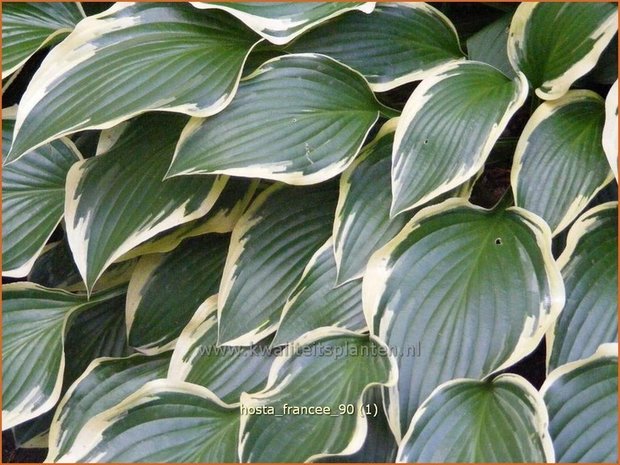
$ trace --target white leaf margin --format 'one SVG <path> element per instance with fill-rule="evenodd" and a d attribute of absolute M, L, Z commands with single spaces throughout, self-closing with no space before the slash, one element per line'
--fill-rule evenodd
<path fill-rule="evenodd" d="M 297 349 L 331 337 L 343 336 L 362 337 L 359 333 L 344 329 L 332 327 L 322 327 L 308 332 L 296 339 L 282 354 L 277 356 L 271 366 L 266 386 L 261 391 L 251 394 L 241 393 L 240 404 L 246 407 L 253 407 L 261 405 L 261 400 L 277 394 L 284 389 L 290 376 L 286 377 L 280 386 L 276 385 L 280 371 L 287 362 L 296 357 Z M 304 462 L 316 462 L 323 458 L 352 454 L 358 451 L 363 445 L 367 434 L 368 424 L 365 416 L 358 416 L 355 428 L 349 443 L 345 449 L 338 452 L 326 454 L 316 454 L 307 458 Z M 364 394 L 374 386 L 383 386 L 390 387 L 396 385 L 398 378 L 398 369 L 396 361 L 392 353 L 385 343 L 373 335 L 369 335 L 369 340 L 384 348 L 390 365 L 390 371 L 388 379 L 385 383 L 370 383 L 365 386 L 356 404 L 356 411 L 361 411 L 364 403 Z M 250 416 L 248 413 L 241 413 L 240 437 L 238 453 L 239 457 L 243 457 L 243 452 L 248 433 L 246 430 L 247 422 Z"/>
<path fill-rule="evenodd" d="M 616 80 L 609 91 L 605 103 L 605 110 L 606 114 L 602 140 L 604 150 L 616 180 L 618 180 L 618 80 Z"/>
<path fill-rule="evenodd" d="M 234 16 L 262 37 L 275 45 L 283 45 L 291 41 L 308 30 L 317 26 L 322 23 L 342 14 L 349 11 L 358 10 L 368 14 L 373 13 L 375 6 L 375 2 L 366 2 L 361 5 L 339 10 L 327 16 L 314 20 L 310 20 L 294 22 L 289 18 L 277 19 L 272 19 L 249 13 L 244 12 L 234 8 L 219 4 L 213 4 L 206 2 L 190 2 L 191 5 L 199 9 L 220 9 Z M 274 33 L 287 31 L 290 29 L 294 29 L 288 34 L 281 36 Z"/>

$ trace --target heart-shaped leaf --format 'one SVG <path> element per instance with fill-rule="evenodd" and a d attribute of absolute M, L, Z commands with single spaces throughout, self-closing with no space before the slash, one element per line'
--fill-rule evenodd
<path fill-rule="evenodd" d="M 406 463 L 427 462 L 494 463 L 499 462 L 515 463 L 524 462 L 554 462 L 554 450 L 547 430 L 548 418 L 542 397 L 527 381 L 519 376 L 507 374 L 488 381 L 466 380 L 454 380 L 439 386 L 424 403 L 413 418 L 411 425 L 400 446 L 397 461 Z"/>
<path fill-rule="evenodd" d="M 518 208 L 487 210 L 472 205 L 462 199 L 450 199 L 438 205 L 426 208 L 419 212 L 394 239 L 372 256 L 363 279 L 363 305 L 370 330 L 396 352 L 399 368 L 398 388 L 389 389 L 388 412 L 394 433 L 398 437 L 404 432 L 421 404 L 436 387 L 446 381 L 463 377 L 480 379 L 521 359 L 535 348 L 564 304 L 564 291 L 560 273 L 551 255 L 551 236 L 548 228 L 538 217 Z"/>

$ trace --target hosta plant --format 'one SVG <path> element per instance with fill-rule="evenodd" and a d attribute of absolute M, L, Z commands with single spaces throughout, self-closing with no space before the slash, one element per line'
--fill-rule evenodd
<path fill-rule="evenodd" d="M 617 7 L 612 3 L 435 4 L 417 3 L 2 3 L 2 243 L 2 424 L 9 461 L 24 454 L 54 462 L 617 462 L 617 152 L 618 148 Z"/>

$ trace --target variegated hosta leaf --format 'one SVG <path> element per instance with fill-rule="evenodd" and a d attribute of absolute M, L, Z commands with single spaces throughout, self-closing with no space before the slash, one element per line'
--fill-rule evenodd
<path fill-rule="evenodd" d="M 216 8 L 226 11 L 245 23 L 249 27 L 269 41 L 275 44 L 282 45 L 292 40 L 306 31 L 332 18 L 352 10 L 359 10 L 367 14 L 373 11 L 374 2 L 336 2 L 242 2 L 226 3 L 190 2 L 195 8 L 204 9 Z"/>
<path fill-rule="evenodd" d="M 234 228 L 219 293 L 218 308 L 219 335 L 218 343 L 228 345 L 252 345 L 276 330 L 281 311 L 312 255 L 330 237 L 336 201 L 336 191 L 332 183 L 308 187 L 289 187 L 282 184 L 273 185 L 258 196 Z"/>
<path fill-rule="evenodd" d="M 381 387 L 375 387 L 366 391 L 363 409 L 367 419 L 368 425 L 368 430 L 362 447 L 356 452 L 350 455 L 338 455 L 325 458 L 319 458 L 320 462 L 333 463 L 358 463 L 362 462 L 371 463 L 391 463 L 395 462 L 398 446 L 389 426 L 388 420 L 383 409 L 382 392 Z"/>
<path fill-rule="evenodd" d="M 558 463 L 576 462 L 591 463 L 618 463 L 618 344 L 605 344 L 592 356 L 587 359 L 566 364 L 550 373 L 541 389 L 549 414 L 549 430 L 553 443 Z"/>
<path fill-rule="evenodd" d="M 320 328 L 304 335 L 280 357 L 273 364 L 266 389 L 256 394 L 241 394 L 241 432 L 240 453 L 242 462 L 300 462 L 316 460 L 332 455 L 346 455 L 357 451 L 363 444 L 367 429 L 367 421 L 363 413 L 363 394 L 372 385 L 393 385 L 397 376 L 394 360 L 388 353 L 389 349 L 373 337 L 361 336 L 346 330 L 331 328 Z M 303 430 L 303 440 L 300 440 L 299 432 Z M 310 409 L 295 411 L 294 407 Z"/>
<path fill-rule="evenodd" d="M 511 78 L 515 76 L 516 74 L 508 58 L 507 51 L 507 45 L 512 14 L 506 14 L 482 29 L 467 39 L 467 49 L 469 59 L 486 63 L 495 67 Z"/>
<path fill-rule="evenodd" d="M 281 181 L 291 184 L 314 184 L 336 176 L 349 165 L 357 154 L 367 134 L 379 117 L 381 105 L 375 98 L 364 78 L 353 70 L 325 56 L 313 54 L 299 54 L 278 57 L 265 63 L 254 73 L 243 80 L 231 105 L 222 113 L 210 118 L 191 120 L 181 136 L 168 176 L 187 174 L 226 174 L 247 177 L 256 177 Z"/>
<path fill-rule="evenodd" d="M 371 257 L 363 281 L 363 305 L 370 330 L 396 352 L 399 366 L 399 386 L 390 390 L 388 398 L 390 422 L 397 438 L 405 431 L 414 414 L 428 395 L 441 383 L 456 378 L 482 378 L 519 360 L 535 348 L 564 303 L 564 291 L 561 276 L 551 255 L 551 236 L 548 227 L 538 217 L 518 208 L 487 210 L 472 205 L 462 199 L 450 199 L 441 204 L 424 209 L 415 216 L 395 238 Z"/>
<path fill-rule="evenodd" d="M 566 228 L 601 189 L 613 179 L 601 142 L 605 115 L 604 101 L 592 91 L 572 90 L 560 99 L 544 103 L 537 108 L 524 128 L 516 148 L 511 176 L 511 183 L 516 204 L 542 217 L 549 225 L 554 235 Z"/>
<path fill-rule="evenodd" d="M 78 434 L 68 452 L 58 458 L 58 462 L 105 462 L 128 463 L 132 462 L 227 463 L 238 461 L 239 408 L 222 403 L 214 394 L 204 387 L 188 383 L 165 380 L 155 380 L 149 382 L 124 400 L 88 421 Z"/>
<path fill-rule="evenodd" d="M 77 266 L 88 289 L 92 289 L 93 285 L 109 265 L 134 247 L 165 230 L 201 217 L 210 210 L 225 185 L 226 179 L 213 177 L 195 177 L 162 181 L 182 127 L 188 119 L 181 115 L 151 113 L 135 119 L 123 133 L 118 142 L 106 153 L 73 165 L 67 177 L 65 215 L 68 240 Z"/>
<path fill-rule="evenodd" d="M 413 81 L 422 79 L 430 73 L 438 66 L 454 60 L 464 59 L 463 53 L 460 48 L 456 30 L 448 18 L 435 8 L 425 3 L 379 3 L 371 15 L 358 12 L 349 13 L 327 23 L 305 34 L 291 45 L 287 50 L 294 52 L 311 52 L 325 54 L 355 69 L 364 75 L 375 92 L 383 92 Z"/>
<path fill-rule="evenodd" d="M 63 215 L 65 190 L 65 179 L 70 166 L 83 158 L 72 142 L 66 139 L 54 141 L 28 153 L 17 162 L 5 167 L 2 172 L 2 275 L 10 277 L 23 277 L 28 274 L 36 259 L 42 251 L 45 244 L 59 223 Z M 14 109 L 8 109 L 2 122 L 3 142 L 3 151 L 10 146 L 14 124 Z"/>
<path fill-rule="evenodd" d="M 493 146 L 511 117 L 523 103 L 527 95 L 527 82 L 522 74 L 512 80 L 490 65 L 477 62 L 464 62 L 447 65 L 423 81 L 414 91 L 406 104 L 396 130 L 392 163 L 392 185 L 393 199 L 391 209 L 392 216 L 420 205 L 461 184 L 473 176 L 481 169 Z"/>
<path fill-rule="evenodd" d="M 617 181 L 618 179 L 618 81 L 616 81 L 612 86 L 606 98 L 606 111 L 605 122 L 603 130 L 603 147 L 608 160 Z"/>
<path fill-rule="evenodd" d="M 461 379 L 448 382 L 438 387 L 424 403 L 413 418 L 411 425 L 400 446 L 397 461 L 409 463 L 416 462 L 458 462 L 462 463 L 525 462 L 553 462 L 554 453 L 547 429 L 548 417 L 542 397 L 523 377 L 507 373 L 489 381 Z"/>
<path fill-rule="evenodd" d="M 217 347 L 217 295 L 206 300 L 196 312 L 181 334 L 175 347 L 168 372 L 168 378 L 180 381 L 185 381 L 206 387 L 226 403 L 238 403 L 242 392 L 254 392 L 264 387 L 267 381 L 269 370 L 274 358 L 266 344 L 261 344 L 251 347 Z"/>
<path fill-rule="evenodd" d="M 68 329 L 64 343 L 64 352 L 67 360 L 63 380 L 63 390 L 79 378 L 93 360 L 100 357 L 123 357 L 128 355 L 132 352 L 127 343 L 127 331 L 125 323 L 125 309 L 126 293 L 124 292 L 116 296 L 96 304 L 75 315 L 71 315 L 68 322 Z M 126 285 L 121 288 L 126 292 Z"/>
<path fill-rule="evenodd" d="M 65 360 L 63 349 L 67 320 L 72 313 L 116 296 L 124 291 L 116 289 L 91 296 L 89 302 L 84 295 L 77 295 L 24 282 L 4 285 L 2 294 L 3 306 L 2 313 L 3 393 L 2 428 L 6 429 L 34 418 L 52 408 L 60 396 Z"/>
<path fill-rule="evenodd" d="M 80 130 L 109 128 L 135 115 L 150 110 L 174 111 L 196 116 L 209 116 L 221 110 L 231 101 L 237 87 L 243 64 L 257 37 L 232 17 L 221 12 L 200 12 L 185 3 L 118 3 L 107 11 L 83 20 L 65 40 L 51 51 L 33 77 L 21 101 L 17 117 L 16 135 L 9 157 L 9 162 L 49 140 Z M 102 87 L 102 83 L 114 84 Z"/>
<path fill-rule="evenodd" d="M 385 124 L 372 142 L 367 145 L 353 163 L 340 177 L 340 190 L 333 230 L 335 259 L 338 271 L 337 285 L 361 278 L 371 255 L 395 236 L 412 217 L 416 210 L 406 212 L 390 219 L 390 206 L 392 199 L 390 184 L 391 156 L 397 119 L 392 119 Z M 469 196 L 475 178 L 471 178 L 468 182 L 437 197 L 434 202 L 440 201 L 444 198 Z"/>
<path fill-rule="evenodd" d="M 73 30 L 74 26 L 86 16 L 83 11 L 79 2 L 66 2 L 44 3 L 8 2 L 3 5 L 2 14 L 2 79 L 10 75 L 20 68 L 37 50 L 60 40 Z"/>
<path fill-rule="evenodd" d="M 553 328 L 547 335 L 548 372 L 566 363 L 584 359 L 592 355 L 602 343 L 617 342 L 618 326 L 618 267 L 617 263 L 618 253 L 618 202 L 609 202 L 596 207 L 582 215 L 570 229 L 565 250 L 557 261 L 561 268 L 566 290 L 566 304 Z"/>
<path fill-rule="evenodd" d="M 114 406 L 143 386 L 146 382 L 157 379 L 165 378 L 170 357 L 170 352 L 150 357 L 139 354 L 124 358 L 101 358 L 94 360 L 82 375 L 70 388 L 62 399 L 57 409 L 51 426 L 49 440 L 49 450 L 46 462 L 55 461 L 64 454 L 74 445 L 74 441 L 82 427 L 94 416 Z"/>
<path fill-rule="evenodd" d="M 132 276 L 129 286 L 127 300 L 127 320 L 129 344 L 144 353 L 154 353 L 173 348 L 174 343 L 201 304 L 209 297 L 217 294 L 221 279 L 229 243 L 229 235 L 202 235 L 185 241 L 172 251 L 165 254 L 152 254 L 141 258 Z"/>
<path fill-rule="evenodd" d="M 213 207 L 205 216 L 161 233 L 129 251 L 117 260 L 122 261 L 148 254 L 168 252 L 173 250 L 185 239 L 209 233 L 228 233 L 232 231 L 235 224 L 248 207 L 257 190 L 258 181 L 241 178 L 230 177 Z"/>
<path fill-rule="evenodd" d="M 514 14 L 510 28 L 508 46 L 508 54 L 510 61 L 515 69 L 524 73 L 540 98 L 547 100 L 557 99 L 566 93 L 572 84 L 595 66 L 600 56 L 617 31 L 617 6 L 612 3 L 599 2 L 595 3 L 537 2 L 521 3 Z"/>
<path fill-rule="evenodd" d="M 333 252 L 333 243 L 331 238 L 317 250 L 308 263 L 301 278 L 289 296 L 282 312 L 277 332 L 272 345 L 276 346 L 290 343 L 311 330 L 324 327 L 335 327 L 347 329 L 353 331 L 363 331 L 367 329 L 362 307 L 361 278 L 336 287 L 336 264 Z"/>
<path fill-rule="evenodd" d="M 74 260 L 67 242 L 64 238 L 63 240 L 47 245 L 35 262 L 27 280 L 45 287 L 57 288 L 73 292 L 87 292 Z M 96 292 L 129 283 L 133 271 L 137 263 L 137 258 L 119 263 L 112 264 L 97 282 L 92 291 Z"/>

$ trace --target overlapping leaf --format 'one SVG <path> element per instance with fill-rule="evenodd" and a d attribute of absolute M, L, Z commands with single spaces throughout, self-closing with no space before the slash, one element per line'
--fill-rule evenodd
<path fill-rule="evenodd" d="M 2 314 L 3 332 L 2 342 L 3 364 L 3 404 L 2 419 L 3 429 L 7 429 L 36 417 L 50 409 L 56 402 L 60 395 L 65 364 L 65 357 L 63 349 L 67 321 L 72 313 L 118 295 L 121 291 L 116 289 L 92 296 L 89 302 L 84 295 L 77 295 L 58 290 L 45 288 L 31 283 L 16 283 L 3 286 L 3 310 Z"/>
<path fill-rule="evenodd" d="M 367 420 L 362 413 L 363 395 L 367 388 L 374 385 L 392 385 L 396 379 L 396 369 L 393 358 L 388 355 L 388 348 L 375 339 L 353 333 L 345 330 L 324 328 L 312 331 L 296 341 L 296 345 L 273 363 L 267 387 L 257 394 L 243 394 L 241 398 L 241 437 L 240 456 L 242 462 L 273 462 L 277 461 L 300 462 L 316 460 L 335 454 L 342 455 L 356 452 L 363 444 L 367 429 Z M 319 413 L 301 413 L 287 410 L 286 406 L 312 408 L 330 408 Z M 257 413 L 260 407 L 266 414 Z M 303 440 L 298 436 L 303 430 Z"/>
<path fill-rule="evenodd" d="M 566 290 L 566 304 L 553 328 L 547 338 L 548 354 L 548 372 L 566 363 L 584 359 L 592 355 L 602 343 L 617 342 L 618 324 L 618 267 L 617 263 L 618 253 L 618 213 L 617 202 L 610 202 L 599 206 L 587 212 L 578 219 L 569 231 L 566 248 L 558 260 L 558 264 L 561 268 Z"/>
<path fill-rule="evenodd" d="M 67 38 L 48 55 L 34 76 L 21 100 L 16 127 L 16 135 L 9 157 L 11 161 L 49 140 L 83 129 L 108 128 L 135 115 L 150 110 L 176 111 L 195 116 L 207 116 L 218 112 L 230 102 L 235 92 L 245 59 L 258 38 L 230 15 L 217 11 L 201 12 L 183 3 L 118 3 L 104 13 L 84 19 Z"/>
<path fill-rule="evenodd" d="M 452 199 L 435 206 L 426 208 L 416 215 L 395 238 L 371 257 L 363 281 L 363 305 L 370 330 L 396 351 L 399 367 L 399 379 L 397 388 L 390 389 L 388 413 L 393 430 L 398 438 L 406 430 L 414 414 L 428 395 L 441 383 L 456 378 L 482 378 L 519 360 L 535 348 L 564 303 L 564 291 L 561 276 L 552 258 L 550 230 L 538 217 L 518 208 L 487 210 L 472 205 L 461 199 Z"/>
<path fill-rule="evenodd" d="M 369 131 L 378 118 L 381 107 L 361 75 L 328 57 L 315 54 L 296 54 L 276 58 L 265 63 L 252 75 L 244 79 L 234 100 L 224 112 L 211 118 L 191 120 L 181 137 L 168 175 L 220 173 L 248 177 L 256 177 L 281 181 L 291 184 L 313 184 L 333 177 L 341 172 L 353 161 Z"/>
<path fill-rule="evenodd" d="M 209 233 L 228 233 L 232 231 L 237 221 L 248 207 L 257 190 L 259 181 L 233 177 L 229 179 L 212 209 L 204 216 L 169 230 L 162 232 L 123 255 L 118 261 L 122 261 L 148 254 L 169 252 L 173 250 L 185 239 Z"/>
<path fill-rule="evenodd" d="M 90 289 L 108 266 L 134 247 L 165 230 L 203 216 L 211 209 L 227 180 L 209 176 L 162 181 L 173 152 L 174 146 L 187 117 L 154 113 L 138 117 L 124 132 L 121 139 L 106 153 L 73 165 L 67 177 L 65 215 L 68 240 L 77 266 L 86 285 Z"/>
<path fill-rule="evenodd" d="M 457 380 L 443 384 L 427 399 L 413 419 L 410 427 L 400 446 L 397 462 L 443 462 L 482 463 L 505 462 L 511 463 L 528 462 L 554 462 L 554 450 L 547 430 L 548 418 L 544 403 L 539 393 L 523 378 L 511 374 L 499 376 L 491 381 Z"/>
<path fill-rule="evenodd" d="M 607 45 L 617 31 L 617 7 L 614 3 L 527 2 L 519 5 L 513 17 L 510 29 L 508 45 L 508 55 L 513 67 L 526 75 L 537 95 L 543 99 L 550 100 L 562 97 L 574 82 L 593 68 Z"/>
<path fill-rule="evenodd" d="M 616 81 L 612 86 L 606 98 L 605 109 L 605 122 L 603 130 L 603 147 L 611 168 L 617 181 L 618 179 L 618 81 Z"/>
<path fill-rule="evenodd" d="M 516 73 L 509 60 L 507 52 L 507 45 L 512 14 L 506 14 L 482 29 L 472 36 L 467 39 L 467 49 L 469 59 L 486 63 L 495 67 L 501 71 L 507 76 L 514 77 Z"/>
<path fill-rule="evenodd" d="M 227 254 L 229 237 L 221 235 L 203 235 L 185 241 L 172 251 L 165 254 L 156 254 L 148 255 L 140 259 L 130 281 L 127 298 L 127 319 L 129 344 L 145 353 L 153 353 L 172 348 L 176 340 L 201 304 L 209 297 L 217 294 Z"/>
<path fill-rule="evenodd" d="M 120 403 L 98 415 L 86 423 L 77 436 L 68 452 L 58 458 L 58 462 L 114 462 L 118 463 L 141 462 L 173 462 L 224 463 L 237 462 L 239 419 L 239 409 L 222 403 L 212 392 L 198 385 L 168 380 L 155 380 L 148 383 Z"/>
<path fill-rule="evenodd" d="M 557 463 L 577 462 L 592 463 L 618 463 L 618 394 L 618 344 L 605 344 L 592 356 L 585 360 L 574 362 L 564 365 L 550 373 L 541 390 L 549 413 L 549 430 L 555 450 Z"/>
<path fill-rule="evenodd" d="M 174 350 L 167 378 L 200 385 L 209 389 L 221 399 L 229 403 L 237 403 L 242 392 L 254 392 L 264 387 L 267 381 L 269 370 L 274 358 L 266 344 L 261 344 L 251 347 L 217 347 L 217 295 L 205 300 L 203 305 L 199 308 L 181 334 Z"/>
<path fill-rule="evenodd" d="M 196 8 L 203 9 L 217 8 L 226 11 L 239 19 L 256 32 L 274 44 L 285 44 L 309 29 L 332 18 L 352 10 L 359 10 L 367 14 L 373 11 L 374 2 L 336 2 L 246 2 L 224 3 L 191 2 Z"/>
<path fill-rule="evenodd" d="M 349 13 L 327 23 L 305 34 L 286 49 L 292 52 L 311 52 L 324 54 L 352 67 L 363 74 L 374 91 L 383 92 L 413 81 L 422 79 L 439 66 L 448 62 L 465 58 L 460 48 L 456 30 L 448 18 L 435 8 L 425 3 L 379 3 L 371 15 L 360 12 Z"/>
<path fill-rule="evenodd" d="M 281 311 L 312 255 L 330 237 L 336 201 L 336 193 L 333 182 L 310 187 L 290 187 L 279 184 L 274 185 L 259 195 L 237 224 L 233 232 L 219 293 L 218 309 L 219 333 L 218 343 L 229 345 L 249 345 L 255 343 L 276 330 Z"/>
<path fill-rule="evenodd" d="M 523 103 L 527 94 L 527 84 L 523 75 L 511 80 L 492 66 L 477 62 L 464 62 L 447 65 L 423 81 L 412 93 L 399 120 L 395 135 L 392 165 L 392 185 L 393 199 L 391 209 L 392 216 L 420 205 L 461 184 L 473 176 L 481 169 L 495 142 L 514 113 Z"/>
<path fill-rule="evenodd" d="M 560 99 L 540 105 L 532 115 L 521 135 L 516 150 L 511 175 L 511 183 L 516 204 L 542 217 L 549 225 L 554 235 L 561 231 L 570 224 L 600 190 L 613 179 L 602 146 L 602 134 L 605 116 L 604 101 L 592 91 L 573 90 Z"/>
<path fill-rule="evenodd" d="M 100 413 L 114 406 L 143 386 L 146 382 L 165 377 L 170 357 L 169 353 L 150 357 L 142 355 L 135 355 L 124 358 L 101 358 L 94 361 L 83 374 L 71 387 L 60 402 L 55 414 L 50 431 L 49 450 L 46 462 L 55 461 L 71 448 L 78 433 L 88 420 Z"/>
<path fill-rule="evenodd" d="M 16 162 L 2 169 L 2 260 L 3 276 L 16 277 L 23 277 L 28 274 L 36 259 L 63 216 L 65 191 L 65 178 L 71 166 L 82 158 L 75 146 L 70 140 L 63 138 L 40 147 L 22 157 Z M 9 110 L 3 120 L 3 152 L 10 146 L 12 130 L 14 126 L 14 112 Z"/>
<path fill-rule="evenodd" d="M 29 2 L 8 2 L 3 5 L 2 16 L 2 80 L 16 71 L 38 50 L 58 41 L 71 32 L 76 24 L 83 19 L 85 15 L 79 2 L 72 2 L 37 3 Z"/>
<path fill-rule="evenodd" d="M 274 346 L 290 343 L 313 329 L 325 327 L 336 327 L 355 331 L 366 330 L 366 325 L 362 307 L 361 278 L 336 287 L 336 264 L 333 252 L 333 243 L 330 238 L 326 243 L 317 250 L 308 263 L 302 276 L 288 298 L 284 307 L 276 335 L 273 342 Z"/>

